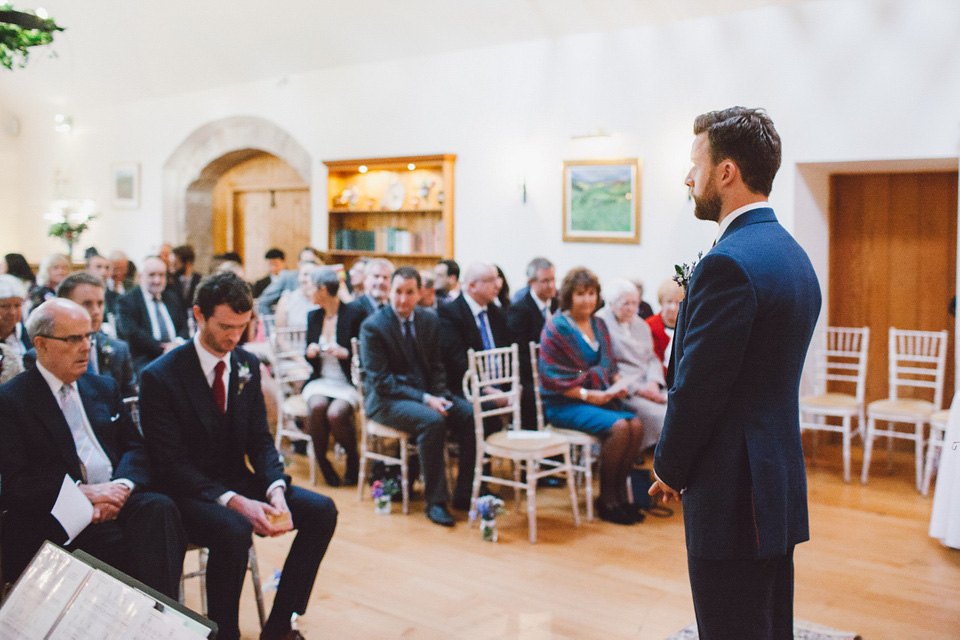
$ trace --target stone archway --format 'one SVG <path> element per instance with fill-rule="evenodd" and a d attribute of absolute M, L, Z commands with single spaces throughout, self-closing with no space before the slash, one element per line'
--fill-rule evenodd
<path fill-rule="evenodd" d="M 220 177 L 234 167 L 265 151 L 283 160 L 295 169 L 310 187 L 312 180 L 312 159 L 304 147 L 287 132 L 266 119 L 249 116 L 236 116 L 209 123 L 195 130 L 183 141 L 164 163 L 162 203 L 163 237 L 172 239 L 177 243 L 185 242 L 188 236 L 194 239 L 209 239 L 211 242 L 197 242 L 198 264 L 206 263 L 203 246 L 212 247 L 212 227 L 213 189 Z"/>

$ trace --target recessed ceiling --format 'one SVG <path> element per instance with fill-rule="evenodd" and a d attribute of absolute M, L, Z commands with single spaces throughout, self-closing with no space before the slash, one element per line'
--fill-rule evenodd
<path fill-rule="evenodd" d="M 24 10 L 42 6 L 66 31 L 56 34 L 53 46 L 34 49 L 26 69 L 0 70 L 0 106 L 15 110 L 38 104 L 73 106 L 98 101 L 126 102 L 326 68 L 583 33 L 602 32 L 771 6 L 795 5 L 806 0 L 271 0 L 164 0 L 155 3 L 136 0 L 12 0 L 16 9 Z"/>

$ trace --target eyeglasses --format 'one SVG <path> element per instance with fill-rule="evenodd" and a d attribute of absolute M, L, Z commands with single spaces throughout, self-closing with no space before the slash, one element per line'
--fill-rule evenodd
<path fill-rule="evenodd" d="M 87 333 L 71 335 L 63 337 L 40 334 L 42 337 L 68 343 L 71 346 L 76 346 L 85 341 L 90 342 L 95 335 L 97 333 L 92 331 Z"/>

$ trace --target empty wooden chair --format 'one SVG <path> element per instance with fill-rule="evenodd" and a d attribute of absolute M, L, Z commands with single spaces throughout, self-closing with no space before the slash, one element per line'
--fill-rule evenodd
<path fill-rule="evenodd" d="M 938 455 L 943 449 L 949 414 L 949 410 L 937 411 L 929 417 L 930 431 L 927 446 L 926 459 L 922 484 L 922 493 L 924 496 L 928 495 L 933 469 L 937 463 Z"/>

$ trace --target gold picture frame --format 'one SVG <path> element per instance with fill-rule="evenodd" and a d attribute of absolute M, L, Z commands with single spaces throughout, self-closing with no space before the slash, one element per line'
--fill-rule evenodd
<path fill-rule="evenodd" d="M 587 242 L 639 244 L 641 221 L 641 162 L 636 158 L 610 159 L 563 161 L 563 241 L 568 242 Z"/>

